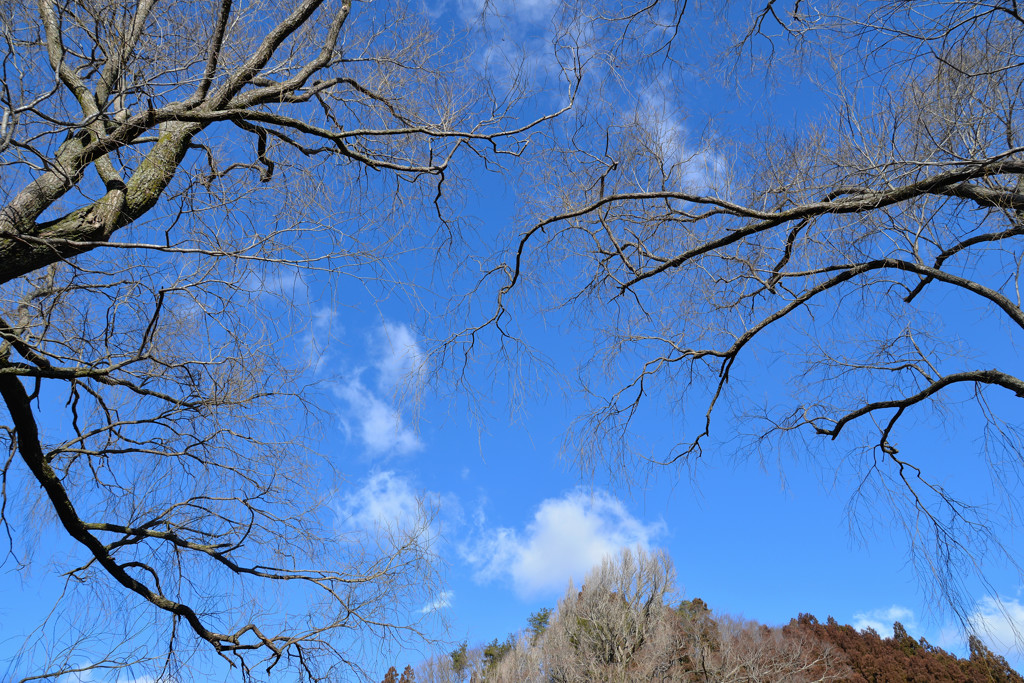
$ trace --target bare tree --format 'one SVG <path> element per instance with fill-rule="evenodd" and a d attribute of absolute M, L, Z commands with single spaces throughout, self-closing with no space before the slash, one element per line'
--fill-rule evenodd
<path fill-rule="evenodd" d="M 669 612 L 644 656 L 648 659 L 643 663 L 644 680 L 661 681 L 683 681 L 695 683 L 824 683 L 850 679 L 851 673 L 842 651 L 818 640 L 810 634 L 776 628 L 723 615 L 712 615 L 702 600 L 684 601 L 676 610 Z"/>
<path fill-rule="evenodd" d="M 937 593 L 963 617 L 965 583 L 985 553 L 1002 551 L 1003 530 L 1016 524 L 1024 448 L 1020 420 L 1024 381 L 1016 361 L 1024 322 L 1020 294 L 1024 161 L 1021 131 L 1024 19 L 1014 2 L 879 2 L 858 4 L 827 2 L 754 3 L 753 14 L 735 5 L 707 17 L 698 3 L 641 3 L 615 14 L 625 50 L 645 50 L 659 59 L 612 60 L 622 87 L 604 94 L 604 112 L 567 121 L 566 144 L 544 177 L 551 194 L 530 193 L 530 220 L 480 286 L 492 286 L 497 305 L 492 318 L 471 329 L 474 340 L 491 324 L 505 352 L 525 337 L 516 320 L 540 310 L 570 328 L 586 353 L 577 374 L 589 403 L 565 446 L 586 470 L 605 464 L 618 476 L 663 466 L 695 466 L 701 456 L 726 448 L 762 456 L 802 450 L 854 487 L 853 509 L 898 519 L 908 533 L 913 561 Z M 983 500 L 947 483 L 949 471 L 908 444 L 910 429 L 922 425 L 970 433 L 977 447 L 968 466 L 991 477 L 999 502 Z M 729 134 L 716 133 L 712 120 L 686 114 L 687 57 L 756 96 L 738 102 L 749 120 L 728 119 Z M 821 113 L 792 119 L 787 101 L 773 100 L 773 84 L 792 75 L 810 94 L 798 105 Z M 646 438 L 639 416 L 677 416 L 668 450 Z M 732 30 L 707 31 L 712 20 L 733 21 Z"/>
<path fill-rule="evenodd" d="M 483 647 L 468 647 L 468 643 L 464 642 L 461 646 L 450 652 L 432 655 L 420 663 L 416 669 L 416 679 L 422 683 L 463 683 L 467 681 L 481 681 L 484 665 Z"/>
<path fill-rule="evenodd" d="M 445 655 L 431 656 L 421 662 L 417 667 L 417 679 L 426 683 L 454 683 L 459 680 L 455 675 L 451 662 L 451 658 Z"/>
<path fill-rule="evenodd" d="M 712 663 L 692 672 L 690 680 L 723 683 L 741 682 L 760 683 L 828 683 L 832 681 L 850 680 L 851 672 L 844 662 L 843 654 L 831 645 L 822 643 L 805 633 L 786 633 L 782 630 L 726 617 L 718 617 L 716 621 L 719 635 L 718 647 L 711 653 Z"/>
<path fill-rule="evenodd" d="M 546 668 L 543 661 L 541 648 L 535 646 L 530 636 L 526 633 L 520 633 L 512 649 L 501 658 L 486 675 L 483 679 L 491 683 L 541 683 L 550 680 L 545 674 Z"/>
<path fill-rule="evenodd" d="M 554 621 L 545 632 L 540 645 L 544 667 L 552 680 L 570 683 L 577 681 L 621 681 L 636 680 L 636 668 L 641 659 L 640 654 L 664 624 L 665 602 L 674 590 L 674 571 L 667 555 L 661 551 L 649 552 L 639 548 L 623 550 L 619 556 L 606 558 L 588 574 L 581 589 L 577 592 L 571 581 L 564 598 L 560 601 Z"/>
<path fill-rule="evenodd" d="M 850 674 L 841 651 L 817 640 L 813 634 L 770 627 L 729 617 L 713 615 L 701 600 L 684 601 L 675 609 L 670 604 L 675 589 L 674 572 L 666 555 L 635 549 L 607 558 L 589 574 L 579 592 L 571 584 L 550 625 L 537 640 L 523 632 L 513 647 L 482 679 L 497 683 L 520 681 L 553 681 L 563 683 L 648 681 L 700 683 L 826 683 L 848 679 Z"/>
<path fill-rule="evenodd" d="M 417 620 L 435 582 L 426 516 L 409 526 L 366 536 L 340 526 L 330 506 L 334 467 L 315 452 L 315 406 L 308 372 L 317 348 L 295 290 L 310 286 L 309 273 L 394 280 L 386 247 L 402 240 L 403 225 L 431 217 L 443 232 L 457 227 L 450 204 L 467 173 L 521 153 L 536 122 L 514 123 L 511 114 L 522 93 L 514 89 L 497 95 L 466 66 L 471 48 L 464 37 L 435 34 L 430 21 L 400 2 L 359 5 L 346 0 L 271 2 L 124 0 L 10 0 L 0 8 L 0 390 L 7 410 L 0 518 L 8 544 L 4 562 L 21 571 L 50 559 L 33 557 L 33 538 L 62 539 L 52 569 L 65 585 L 47 620 L 29 631 L 12 671 L 30 681 L 88 669 L 131 668 L 133 673 L 188 678 L 191 665 L 206 671 L 213 653 L 251 678 L 287 669 L 305 680 L 344 676 L 387 640 L 420 637 Z"/>

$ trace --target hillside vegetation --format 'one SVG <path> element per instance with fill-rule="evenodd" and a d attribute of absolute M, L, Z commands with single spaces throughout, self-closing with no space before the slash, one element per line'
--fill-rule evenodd
<path fill-rule="evenodd" d="M 530 616 L 525 630 L 471 649 L 466 642 L 448 654 L 425 661 L 416 669 L 407 666 L 400 678 L 393 666 L 382 683 L 561 683 L 654 681 L 668 683 L 1024 683 L 1024 679 L 974 635 L 969 638 L 970 655 L 966 660 L 909 635 L 901 622 L 894 623 L 892 637 L 883 638 L 872 629 L 861 631 L 830 618 L 823 624 L 810 614 L 802 614 L 783 627 L 775 627 L 716 613 L 701 599 L 675 600 L 674 572 L 667 554 L 628 550 L 592 570 L 579 590 L 571 584 L 555 610 L 544 609 Z"/>

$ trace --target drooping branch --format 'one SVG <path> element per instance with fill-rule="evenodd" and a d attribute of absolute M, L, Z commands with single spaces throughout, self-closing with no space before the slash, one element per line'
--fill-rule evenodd
<path fill-rule="evenodd" d="M 969 371 L 951 374 L 937 379 L 915 394 L 891 400 L 870 402 L 836 420 L 831 428 L 816 427 L 817 433 L 836 439 L 848 423 L 877 411 L 895 409 L 901 414 L 906 409 L 924 401 L 952 385 L 962 383 L 985 384 L 1003 387 L 1011 391 L 1019 398 L 1024 398 L 1024 380 L 995 369 Z M 886 431 L 891 431 L 891 425 Z"/>
<path fill-rule="evenodd" d="M 71 500 L 59 477 L 47 460 L 39 439 L 38 429 L 29 397 L 19 379 L 11 375 L 0 375 L 0 395 L 3 399 L 13 422 L 19 454 L 45 493 L 62 525 L 69 535 L 86 548 L 100 565 L 119 583 L 158 608 L 184 618 L 199 637 L 209 642 L 219 651 L 238 645 L 237 638 L 208 630 L 198 616 L 189 606 L 176 602 L 153 590 L 129 574 L 114 558 L 107 547 L 93 535 L 79 517 Z"/>

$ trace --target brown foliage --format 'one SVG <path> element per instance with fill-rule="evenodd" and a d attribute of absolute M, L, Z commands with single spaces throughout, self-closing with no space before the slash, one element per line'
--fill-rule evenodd
<path fill-rule="evenodd" d="M 916 640 L 909 636 L 901 623 L 895 622 L 893 637 L 883 638 L 872 629 L 861 632 L 848 625 L 839 625 L 831 616 L 825 624 L 820 624 L 812 615 L 802 614 L 783 629 L 791 634 L 807 633 L 836 648 L 844 654 L 851 671 L 850 683 L 900 683 L 904 682 L 955 683 L 1024 683 L 1024 678 L 1010 667 L 1004 658 L 993 653 L 975 636 L 970 637 L 970 659 L 962 659 L 922 639 Z"/>

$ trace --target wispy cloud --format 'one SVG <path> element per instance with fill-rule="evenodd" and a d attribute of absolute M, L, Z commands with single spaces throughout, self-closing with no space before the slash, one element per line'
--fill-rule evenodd
<path fill-rule="evenodd" d="M 985 597 L 978 603 L 977 608 L 971 619 L 980 636 L 987 642 L 992 649 L 1004 654 L 1010 652 L 1020 653 L 1022 636 L 1024 636 L 1024 605 L 1017 599 Z"/>
<path fill-rule="evenodd" d="M 423 445 L 415 431 L 408 425 L 400 412 L 393 406 L 378 396 L 357 377 L 344 384 L 336 385 L 333 389 L 336 396 L 345 401 L 348 409 L 342 419 L 343 425 L 351 433 L 358 437 L 369 452 L 374 455 L 406 455 L 420 450 Z"/>
<path fill-rule="evenodd" d="M 440 592 L 434 600 L 423 607 L 420 611 L 423 614 L 431 613 L 451 606 L 454 593 L 448 589 Z"/>
<path fill-rule="evenodd" d="M 368 336 L 367 343 L 370 366 L 353 369 L 347 381 L 333 385 L 332 390 L 346 405 L 342 415 L 342 425 L 349 433 L 361 441 L 369 453 L 379 456 L 411 454 L 421 449 L 423 445 L 416 431 L 401 410 L 401 405 L 421 391 L 427 373 L 426 356 L 412 331 L 405 325 L 385 322 L 380 328 Z"/>
<path fill-rule="evenodd" d="M 413 488 L 407 479 L 397 475 L 392 471 L 382 471 L 371 474 L 361 486 L 342 496 L 337 510 L 342 527 L 367 531 L 386 530 L 401 533 L 407 533 L 416 530 L 423 522 L 425 510 L 422 499 Z"/>
<path fill-rule="evenodd" d="M 693 141 L 693 136 L 678 108 L 665 94 L 674 90 L 662 83 L 655 83 L 643 90 L 639 95 L 637 103 L 631 114 L 632 122 L 653 154 L 661 160 L 669 177 L 690 190 L 697 192 L 705 192 L 716 185 L 727 169 L 725 158 L 713 149 L 702 143 Z"/>
<path fill-rule="evenodd" d="M 544 500 L 522 532 L 509 528 L 485 529 L 482 515 L 477 519 L 481 526 L 475 539 L 460 548 L 461 555 L 475 569 L 477 581 L 485 582 L 499 578 L 509 578 L 519 596 L 528 597 L 543 593 L 556 593 L 564 589 L 569 579 L 581 580 L 587 572 L 607 555 L 615 553 L 625 547 L 641 546 L 648 549 L 653 538 L 664 529 L 662 524 L 647 525 L 631 515 L 620 501 L 606 493 L 575 491 L 561 498 Z"/>
<path fill-rule="evenodd" d="M 321 374 L 323 370 L 336 360 L 330 350 L 342 330 L 337 321 L 337 311 L 330 305 L 317 304 L 318 297 L 312 293 L 310 285 L 301 269 L 294 267 L 281 267 L 267 272 L 251 273 L 243 284 L 254 296 L 263 301 L 274 301 L 284 309 L 274 310 L 271 314 L 286 314 L 305 326 L 305 331 L 298 336 L 306 368 L 316 375 Z"/>
<path fill-rule="evenodd" d="M 330 352 L 334 340 L 341 334 L 342 330 L 336 321 L 337 315 L 333 308 L 325 306 L 326 307 L 315 307 L 312 312 L 308 328 L 302 339 L 308 368 L 315 374 L 319 374 L 334 360 L 334 356 Z"/>
<path fill-rule="evenodd" d="M 384 393 L 400 391 L 405 386 L 417 392 L 422 386 L 427 372 L 427 357 L 413 332 L 406 325 L 386 322 L 372 335 L 371 342 L 374 358 L 374 365 L 378 372 L 378 389 Z"/>
<path fill-rule="evenodd" d="M 558 0 L 462 0 L 459 4 L 463 17 L 471 22 L 486 19 L 498 20 L 523 24 L 543 24 L 549 21 L 557 9 L 559 4 Z"/>
<path fill-rule="evenodd" d="M 419 576 L 415 582 L 422 591 L 419 595 L 423 606 L 417 611 L 428 618 L 451 604 L 453 593 L 442 588 L 437 576 L 426 569 L 426 565 L 435 565 L 442 542 L 441 528 L 439 518 L 443 497 L 433 492 L 417 490 L 408 478 L 393 471 L 374 471 L 357 485 L 335 498 L 336 527 L 339 533 L 360 538 L 358 545 L 365 549 L 369 545 L 380 549 L 391 556 L 391 561 L 424 563 L 421 568 L 427 573 Z"/>
<path fill-rule="evenodd" d="M 250 291 L 260 295 L 269 295 L 281 297 L 296 305 L 305 304 L 309 299 L 309 285 L 301 270 L 293 266 L 283 266 L 272 271 L 250 274 L 245 281 L 245 287 Z"/>
<path fill-rule="evenodd" d="M 1019 670 L 1024 662 L 1024 641 L 1024 604 L 1016 598 L 986 596 L 977 602 L 973 611 L 968 617 L 968 621 L 975 634 L 993 651 L 1007 658 L 1012 666 Z M 941 647 L 954 651 L 965 651 L 968 639 L 960 626 L 950 625 L 942 629 L 938 637 L 938 643 Z"/>
<path fill-rule="evenodd" d="M 562 105 L 565 92 L 558 84 L 568 85 L 571 80 L 565 73 L 574 66 L 573 55 L 585 50 L 589 31 L 585 11 L 569 17 L 565 5 L 557 0 L 461 0 L 458 5 L 460 13 L 476 40 L 474 62 L 498 91 L 519 98 L 529 91 L 541 94 L 546 107 L 555 104 Z"/>

